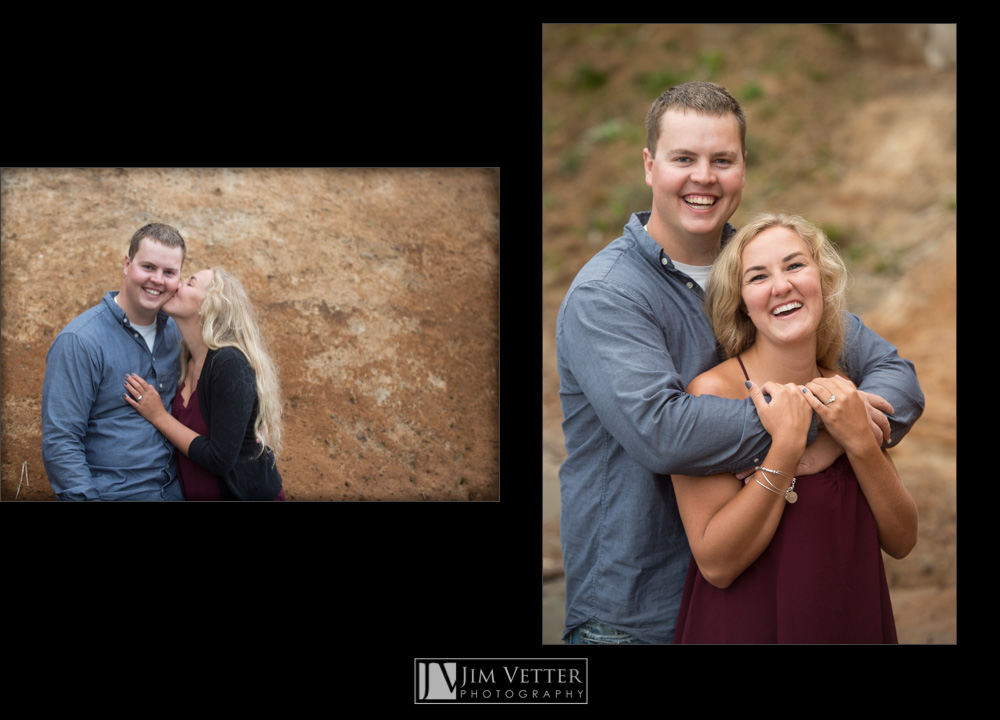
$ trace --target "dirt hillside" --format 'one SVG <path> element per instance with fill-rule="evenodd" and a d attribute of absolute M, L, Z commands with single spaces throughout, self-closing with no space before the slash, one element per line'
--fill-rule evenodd
<path fill-rule="evenodd" d="M 558 597 L 562 573 L 558 534 L 558 467 L 564 457 L 554 342 L 555 314 L 573 276 L 594 253 L 619 235 L 631 212 L 649 208 L 650 193 L 643 176 L 641 154 L 645 141 L 644 116 L 653 98 L 673 83 L 695 79 L 711 79 L 729 88 L 748 112 L 748 176 L 742 204 L 733 221 L 737 226 L 757 210 L 790 209 L 816 221 L 836 241 L 852 273 L 850 307 L 915 363 L 926 398 L 926 413 L 892 455 L 920 510 L 920 536 L 915 550 L 903 561 L 886 560 L 901 642 L 946 643 L 956 642 L 955 370 L 956 366 L 956 160 L 954 26 L 650 25 L 635 26 L 553 25 L 543 28 L 543 607 L 557 607 L 546 627 L 561 623 Z M 558 628 L 543 631 L 544 642 L 558 641 Z"/>
<path fill-rule="evenodd" d="M 97 303 L 106 291 L 120 289 L 122 265 L 132 233 L 147 222 L 164 222 L 178 228 L 187 243 L 185 275 L 219 264 L 241 278 L 257 306 L 280 367 L 286 414 L 285 452 L 279 460 L 288 500 L 499 500 L 499 468 L 499 171 L 474 169 L 444 170 L 374 169 L 8 169 L 1 172 L 0 234 L 2 245 L 0 365 L 2 372 L 2 499 L 54 500 L 41 460 L 40 402 L 46 353 L 57 332 L 76 315 Z"/>

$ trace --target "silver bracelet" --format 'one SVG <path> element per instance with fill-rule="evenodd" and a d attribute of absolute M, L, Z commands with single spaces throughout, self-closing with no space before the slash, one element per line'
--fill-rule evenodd
<path fill-rule="evenodd" d="M 761 466 L 757 466 L 753 469 L 755 470 L 754 478 L 756 482 L 756 471 L 759 470 L 787 477 L 791 477 L 792 482 L 786 490 L 782 491 L 775 486 L 768 480 L 766 475 L 763 476 L 765 481 L 771 486 L 773 492 L 780 494 L 784 494 L 785 498 L 788 503 L 795 503 L 797 500 L 797 494 L 794 489 L 796 478 L 792 477 L 786 473 L 781 471 L 773 470 Z M 757 481 L 760 484 L 767 489 L 764 485 Z"/>
<path fill-rule="evenodd" d="M 784 494 L 777 489 L 768 486 L 758 480 L 755 472 L 753 476 L 755 482 L 766 490 L 767 490 L 776 494 Z"/>
<path fill-rule="evenodd" d="M 760 470 L 774 474 L 782 475 L 789 478 L 794 479 L 792 476 L 782 471 L 769 469 L 761 465 L 762 466 L 756 466 L 755 470 Z"/>

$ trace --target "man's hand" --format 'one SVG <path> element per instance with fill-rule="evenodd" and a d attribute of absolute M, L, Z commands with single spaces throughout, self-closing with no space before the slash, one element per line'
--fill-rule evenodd
<path fill-rule="evenodd" d="M 886 415 L 894 414 L 893 406 L 880 396 L 859 390 L 858 393 L 865 402 L 865 407 L 868 412 L 870 424 L 876 440 L 880 447 L 891 440 L 891 429 Z"/>
<path fill-rule="evenodd" d="M 814 442 L 807 447 L 797 466 L 796 476 L 804 476 L 816 474 L 826 471 L 843 453 L 845 449 L 824 429 L 820 429 Z"/>

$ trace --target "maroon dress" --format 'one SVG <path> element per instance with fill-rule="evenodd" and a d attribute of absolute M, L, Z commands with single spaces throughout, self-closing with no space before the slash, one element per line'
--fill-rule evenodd
<path fill-rule="evenodd" d="M 182 453 L 177 451 L 178 477 L 186 501 L 216 501 L 222 499 L 219 478 L 195 463 Z M 200 409 L 197 391 L 192 392 L 187 408 L 183 404 L 182 391 L 184 384 L 176 392 L 172 405 L 172 415 L 187 427 L 202 436 L 209 438 L 209 431 Z M 282 501 L 286 500 L 283 487 L 273 500 Z"/>
<path fill-rule="evenodd" d="M 827 472 L 797 479 L 798 502 L 786 506 L 774 537 L 762 555 L 726 589 L 715 588 L 704 579 L 692 558 L 675 633 L 675 643 L 897 643 L 897 636 L 875 521 L 846 456 L 842 456 Z"/>
<path fill-rule="evenodd" d="M 898 642 L 875 520 L 846 455 L 842 455 L 825 473 L 796 478 L 797 502 L 786 505 L 775 535 L 761 556 L 726 589 L 715 588 L 704 579 L 692 557 L 675 632 L 675 643 L 846 643 L 869 644 Z"/>
<path fill-rule="evenodd" d="M 221 500 L 218 477 L 193 462 L 181 452 L 177 452 L 178 475 L 185 499 L 189 501 L 202 501 Z M 200 409 L 197 392 L 192 392 L 187 408 L 183 404 L 182 392 L 183 384 L 176 392 L 172 406 L 172 414 L 183 424 L 198 434 L 208 438 L 209 432 Z"/>

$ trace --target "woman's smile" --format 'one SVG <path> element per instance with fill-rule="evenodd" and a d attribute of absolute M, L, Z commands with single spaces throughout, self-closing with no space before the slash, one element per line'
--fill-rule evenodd
<path fill-rule="evenodd" d="M 803 306 L 801 302 L 791 302 L 779 306 L 771 311 L 771 315 L 778 318 L 785 318 L 790 317 L 795 314 L 797 310 L 801 309 Z"/>

